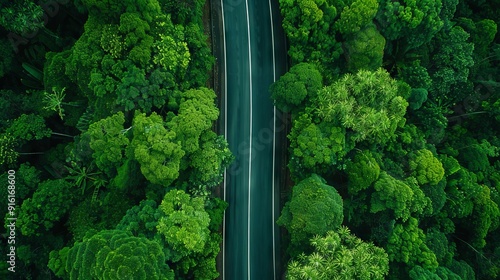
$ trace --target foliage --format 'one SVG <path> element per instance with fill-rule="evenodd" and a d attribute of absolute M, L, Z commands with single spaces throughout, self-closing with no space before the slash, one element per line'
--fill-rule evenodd
<path fill-rule="evenodd" d="M 474 206 L 472 214 L 469 219 L 469 223 L 474 229 L 474 233 L 472 239 L 472 245 L 477 248 L 483 248 L 486 244 L 485 238 L 489 232 L 492 232 L 499 227 L 500 212 L 498 204 L 491 200 L 491 194 L 490 188 L 481 184 L 479 193 L 473 198 Z"/>
<path fill-rule="evenodd" d="M 116 229 L 126 231 L 137 237 L 144 237 L 150 239 L 155 239 L 156 227 L 160 218 L 162 214 L 157 204 L 154 200 L 144 200 L 140 202 L 140 204 L 135 206 L 128 210 L 126 214 L 119 223 L 116 227 Z"/>
<path fill-rule="evenodd" d="M 432 153 L 432 152 L 426 149 L 424 149 L 416 152 L 414 156 L 409 160 L 409 166 L 413 176 L 417 179 L 418 183 L 422 185 L 428 183 L 432 185 L 436 185 L 443 178 L 444 174 L 444 170 L 442 164 Z"/>
<path fill-rule="evenodd" d="M 45 126 L 45 121 L 42 116 L 31 114 L 27 115 L 23 113 L 20 117 L 12 121 L 11 125 L 6 129 L 6 133 L 19 140 L 24 140 L 23 142 L 34 140 L 39 140 L 46 137 L 50 137 L 52 131 Z"/>
<path fill-rule="evenodd" d="M 125 120 L 123 112 L 119 112 L 114 115 L 91 124 L 86 132 L 90 137 L 90 142 L 89 144 L 93 151 L 92 156 L 95 160 L 97 167 L 108 174 L 112 174 L 119 164 L 123 161 L 124 153 L 124 149 L 130 142 L 126 134 L 128 130 L 123 129 Z"/>
<path fill-rule="evenodd" d="M 399 40 L 405 44 L 405 49 L 414 49 L 429 42 L 436 33 L 440 31 L 443 26 L 443 22 L 440 17 L 442 2 L 441 0 L 407 1 L 403 1 L 381 0 L 376 19 L 380 25 L 382 34 L 387 40 Z"/>
<path fill-rule="evenodd" d="M 377 0 L 359 1 L 345 1 L 347 2 L 351 2 L 350 6 L 344 7 L 340 15 L 339 20 L 335 22 L 335 26 L 341 34 L 346 35 L 353 34 L 358 32 L 364 27 L 371 23 L 377 13 L 378 8 L 379 4 Z"/>
<path fill-rule="evenodd" d="M 405 221 L 410 217 L 410 205 L 414 194 L 411 188 L 404 182 L 393 177 L 385 172 L 381 172 L 379 179 L 375 182 L 374 187 L 375 191 L 372 196 L 371 203 L 370 212 L 375 213 L 389 209 L 394 211 L 395 218 Z"/>
<path fill-rule="evenodd" d="M 306 0 L 281 0 L 279 3 L 281 13 L 283 17 L 283 28 L 290 42 L 290 48 L 288 53 L 294 63 L 307 62 L 319 62 L 326 68 L 332 68 L 336 59 L 338 59 L 342 52 L 340 44 L 335 39 L 334 19 L 338 17 L 339 11 L 333 6 L 331 1 L 318 0 L 314 1 Z"/>
<path fill-rule="evenodd" d="M 428 91 L 424 88 L 413 88 L 411 92 L 410 98 L 408 100 L 409 104 L 409 108 L 413 110 L 418 110 L 427 99 L 428 93 Z"/>
<path fill-rule="evenodd" d="M 311 239 L 311 244 L 314 248 L 313 254 L 308 255 L 302 254 L 288 264 L 288 268 L 287 279 L 383 279 L 388 273 L 389 269 L 387 253 L 383 249 L 363 241 L 351 233 L 347 227 L 341 226 L 337 231 L 328 231 L 324 237 L 317 235 Z"/>
<path fill-rule="evenodd" d="M 329 172 L 342 159 L 345 154 L 345 133 L 341 127 L 330 126 L 325 123 L 317 125 L 311 121 L 311 114 L 306 113 L 298 116 L 293 125 L 292 130 L 289 135 L 291 156 L 289 166 L 292 176 L 301 179 L 308 177 L 310 174 L 315 173 L 321 174 Z"/>
<path fill-rule="evenodd" d="M 346 171 L 349 181 L 348 186 L 348 190 L 350 194 L 355 194 L 360 191 L 368 188 L 374 182 L 379 178 L 380 172 L 380 167 L 370 151 L 369 150 L 365 150 L 356 153 L 354 157 L 353 161 L 349 161 L 346 166 Z"/>
<path fill-rule="evenodd" d="M 442 30 L 437 36 L 435 46 L 435 51 L 432 57 L 432 67 L 429 67 L 429 73 L 433 81 L 433 83 L 429 91 L 433 100 L 440 104 L 447 104 L 452 103 L 461 99 L 464 96 L 456 93 L 453 89 L 461 83 L 467 82 L 470 68 L 474 65 L 474 61 L 472 57 L 474 45 L 468 41 L 470 35 L 459 26 L 454 26 L 450 31 Z"/>
<path fill-rule="evenodd" d="M 317 234 L 322 235 L 331 230 L 337 229 L 341 224 L 343 220 L 343 202 L 341 197 L 333 187 L 327 185 L 325 180 L 316 174 L 312 174 L 309 178 L 303 180 L 293 187 L 293 192 L 291 200 L 285 204 L 281 215 L 277 221 L 277 224 L 285 227 L 289 232 L 291 236 L 292 247 L 307 244 L 308 240 Z"/>
<path fill-rule="evenodd" d="M 167 186 L 175 180 L 178 176 L 180 160 L 184 154 L 179 141 L 175 141 L 176 134 L 172 131 L 166 130 L 162 117 L 153 112 L 148 118 L 144 113 L 139 113 L 135 115 L 133 123 L 133 131 L 134 137 L 131 143 L 133 151 L 134 158 L 139 162 L 141 171 L 145 178 L 153 183 Z"/>
<path fill-rule="evenodd" d="M 213 91 L 206 88 L 202 88 L 197 90 L 192 89 L 184 92 L 180 95 L 181 101 L 179 107 L 177 116 L 173 117 L 171 121 L 169 121 L 167 125 L 176 135 L 175 141 L 180 142 L 182 147 L 186 154 L 191 154 L 199 149 L 199 139 L 203 133 L 212 128 L 212 124 L 218 117 L 218 110 L 214 105 L 215 94 Z"/>
<path fill-rule="evenodd" d="M 291 67 L 289 71 L 279 78 L 270 88 L 271 95 L 277 108 L 284 112 L 296 112 L 305 108 L 310 101 L 316 97 L 317 92 L 322 86 L 322 77 L 320 73 L 314 65 L 309 63 L 300 63 Z"/>
<path fill-rule="evenodd" d="M 134 237 L 123 231 L 117 230 L 104 230 L 83 239 L 83 241 L 75 243 L 68 251 L 65 269 L 69 276 L 68 279 L 89 279 L 93 278 L 102 279 L 117 279 L 133 277 L 133 279 L 173 279 L 173 274 L 165 262 L 165 257 L 159 244 L 154 241 L 139 237 Z"/>
<path fill-rule="evenodd" d="M 368 139 L 374 142 L 386 142 L 392 135 L 398 126 L 405 122 L 404 115 L 408 104 L 404 98 L 399 93 L 398 83 L 390 77 L 388 73 L 381 68 L 374 72 L 365 70 L 361 70 L 355 74 L 347 74 L 330 86 L 322 89 L 318 94 L 318 101 L 317 114 L 325 121 L 351 129 L 353 133 L 351 137 L 356 142 Z"/>
<path fill-rule="evenodd" d="M 9 31 L 18 33 L 19 34 L 27 34 L 36 31 L 43 26 L 43 12 L 42 7 L 29 0 L 24 0 L 22 1 L 11 1 L 7 2 L 8 4 L 4 6 L 2 5 L 0 16 L 0 25 Z"/>
<path fill-rule="evenodd" d="M 1 40 L 0 38 L 0 55 L 1 59 L 0 60 L 0 79 L 4 76 L 9 72 L 10 72 L 13 62 L 14 54 L 13 56 L 13 51 L 9 42 L 6 40 L 2 38 Z"/>
<path fill-rule="evenodd" d="M 173 260 L 175 261 L 193 252 L 200 253 L 203 251 L 205 244 L 209 240 L 210 232 L 208 228 L 210 222 L 210 218 L 204 207 L 204 202 L 203 198 L 192 198 L 182 190 L 172 190 L 166 194 L 161 203 L 159 208 L 164 216 L 159 219 L 157 227 L 158 232 L 165 236 L 167 243 L 175 253 Z"/>
<path fill-rule="evenodd" d="M 192 169 L 189 177 L 189 181 L 192 186 L 204 186 L 212 188 L 218 185 L 222 182 L 225 168 L 227 168 L 233 160 L 234 158 L 225 139 L 221 136 L 218 136 L 214 133 L 210 131 L 205 131 L 200 138 L 201 141 L 200 148 L 191 155 L 189 159 L 189 164 Z"/>
<path fill-rule="evenodd" d="M 383 58 L 386 41 L 373 24 L 371 24 L 350 36 L 348 38 L 344 44 L 348 72 L 354 73 L 361 69 L 364 69 L 374 71 L 381 67 Z M 353 3 L 363 2 L 365 1 L 357 1 Z"/>
<path fill-rule="evenodd" d="M 26 236 L 38 236 L 42 235 L 44 230 L 50 230 L 56 223 L 60 221 L 71 207 L 75 196 L 72 190 L 72 185 L 68 182 L 62 179 L 58 179 L 56 180 L 46 180 L 40 183 L 37 188 L 32 197 L 23 201 L 18 216 L 17 225 L 19 228 L 21 233 Z"/>
<path fill-rule="evenodd" d="M 0 164 L 3 165 L 7 165 L 9 166 L 16 162 L 19 155 L 19 153 L 15 150 L 17 145 L 18 145 L 14 137 L 8 134 L 1 134 L 0 137 Z"/>
<path fill-rule="evenodd" d="M 389 256 L 389 260 L 405 263 L 412 267 L 416 265 L 420 265 L 426 269 L 432 270 L 438 267 L 438 265 L 435 254 L 429 249 L 425 243 L 425 235 L 422 230 L 418 226 L 418 220 L 414 218 L 410 218 L 403 224 L 396 224 L 392 233 L 389 238 L 386 250 Z"/>

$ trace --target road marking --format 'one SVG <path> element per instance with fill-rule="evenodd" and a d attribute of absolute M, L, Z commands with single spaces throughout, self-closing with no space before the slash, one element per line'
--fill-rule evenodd
<path fill-rule="evenodd" d="M 275 171 L 276 165 L 275 167 L 276 144 L 276 106 L 273 106 L 273 158 L 272 181 L 272 232 L 273 254 L 273 279 L 276 280 L 276 254 L 275 233 L 275 226 L 276 228 L 275 221 Z M 269 4 L 271 25 L 272 48 L 273 66 L 273 82 L 277 81 L 276 80 L 276 76 L 275 53 L 274 30 L 273 21 L 271 0 L 269 0 Z"/>
<path fill-rule="evenodd" d="M 222 17 L 223 41 L 223 45 L 224 67 L 224 127 L 225 125 L 224 131 L 224 135 L 227 142 L 227 64 L 226 45 L 225 28 L 224 13 L 224 9 L 223 0 L 221 0 L 221 13 Z M 222 279 L 225 280 L 225 241 L 226 239 L 225 234 L 226 214 L 226 210 L 224 210 L 223 223 L 223 252 L 222 256 L 223 260 L 222 269 L 223 267 L 222 275 Z M 224 170 L 223 185 L 224 197 L 224 201 L 227 201 L 226 196 L 226 169 Z"/>
<path fill-rule="evenodd" d="M 252 89 L 252 65 L 251 46 L 250 41 L 251 43 L 250 28 L 249 17 L 248 0 L 245 0 L 246 12 L 247 25 L 248 37 L 248 47 L 249 65 L 250 99 L 250 143 L 249 150 L 250 148 L 249 158 L 249 162 L 248 197 L 248 230 L 247 237 L 248 235 L 247 244 L 247 260 L 248 280 L 251 280 L 250 258 L 250 230 L 251 222 L 250 224 L 251 218 L 251 186 L 252 156 L 252 127 L 253 123 L 252 98 L 253 94 Z"/>

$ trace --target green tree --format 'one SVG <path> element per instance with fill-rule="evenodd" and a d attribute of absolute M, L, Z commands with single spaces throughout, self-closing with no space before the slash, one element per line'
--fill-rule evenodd
<path fill-rule="evenodd" d="M 94 109 L 96 119 L 102 118 L 121 110 L 130 111 L 138 109 L 146 113 L 163 108 L 178 90 L 183 91 L 193 85 L 200 86 L 204 84 L 208 76 L 200 73 L 208 70 L 213 62 L 201 28 L 186 27 L 173 23 L 170 14 L 162 11 L 158 0 L 151 1 L 108 1 L 101 3 L 94 1 L 83 1 L 86 10 L 90 11 L 82 34 L 70 50 L 55 55 L 50 53 L 44 71 L 51 79 L 45 79 L 45 87 L 49 88 L 69 84 L 75 89 L 74 93 L 87 98 L 89 106 Z"/>
<path fill-rule="evenodd" d="M 19 153 L 16 150 L 16 146 L 18 145 L 14 137 L 8 134 L 4 134 L 0 135 L 0 165 L 7 165 L 9 166 L 16 162 L 18 157 L 19 157 Z"/>
<path fill-rule="evenodd" d="M 271 95 L 277 108 L 282 111 L 296 113 L 302 110 L 311 103 L 312 100 L 315 99 L 317 92 L 322 86 L 322 76 L 314 64 L 306 63 L 300 63 L 291 67 L 289 71 L 279 78 L 270 88 Z"/>
<path fill-rule="evenodd" d="M 365 242 L 360 239 L 351 233 L 347 227 L 341 226 L 337 231 L 328 231 L 324 237 L 317 235 L 311 239 L 311 244 L 314 248 L 313 253 L 308 255 L 302 254 L 289 262 L 286 279 L 347 279 L 382 279 L 389 274 L 389 262 L 387 254 L 383 249 L 375 246 L 371 243 Z"/>
<path fill-rule="evenodd" d="M 384 49 L 386 42 L 384 38 L 373 24 L 371 24 L 366 26 L 359 31 L 348 37 L 344 44 L 345 50 L 345 55 L 347 63 L 347 68 L 349 72 L 354 73 L 361 69 L 364 69 L 374 71 L 381 67 L 384 54 Z M 362 1 L 356 1 L 359 2 L 364 2 Z"/>
<path fill-rule="evenodd" d="M 336 164 L 338 164 L 346 153 L 345 140 L 345 133 L 343 128 L 331 126 L 326 123 L 316 124 L 312 122 L 312 114 L 305 113 L 298 116 L 293 123 L 293 127 L 288 137 L 290 140 L 290 161 L 288 165 L 290 169 L 291 173 L 294 178 L 302 179 L 307 177 L 313 173 L 323 174 L 333 170 Z"/>
<path fill-rule="evenodd" d="M 411 92 L 410 98 L 408 99 L 409 105 L 409 107 L 413 110 L 418 110 L 427 99 L 428 93 L 428 91 L 424 88 L 413 88 Z"/>
<path fill-rule="evenodd" d="M 432 56 L 432 65 L 428 67 L 433 83 L 429 90 L 430 96 L 436 103 L 450 106 L 455 102 L 463 99 L 468 91 L 452 90 L 459 85 L 467 82 L 469 75 L 470 69 L 474 64 L 473 56 L 474 44 L 467 41 L 470 36 L 464 29 L 459 26 L 455 26 L 449 30 L 442 30 L 436 37 L 434 41 L 435 50 Z"/>
<path fill-rule="evenodd" d="M 124 129 L 125 118 L 123 112 L 118 112 L 117 114 L 100 120 L 90 125 L 86 133 L 90 136 L 90 142 L 89 144 L 93 151 L 92 155 L 98 168 L 110 176 L 123 161 L 126 148 L 130 142 L 127 136 L 128 129 Z"/>
<path fill-rule="evenodd" d="M 9 31 L 17 33 L 21 35 L 36 31 L 43 26 L 43 15 L 44 13 L 42 7 L 31 1 L 27 0 L 18 0 L 16 1 L 2 1 L 2 6 L 0 16 L 0 25 Z"/>
<path fill-rule="evenodd" d="M 372 196 L 371 203 L 370 212 L 375 213 L 389 209 L 393 211 L 395 218 L 405 221 L 410 218 L 411 205 L 414 194 L 410 186 L 403 181 L 396 179 L 390 175 L 383 171 L 380 174 L 379 179 L 374 184 L 375 191 Z"/>
<path fill-rule="evenodd" d="M 317 112 L 318 116 L 324 120 L 338 126 L 342 126 L 352 130 L 351 139 L 357 142 L 367 139 L 373 142 L 386 142 L 394 133 L 397 127 L 402 125 L 405 121 L 404 117 L 408 104 L 402 94 L 402 84 L 398 83 L 383 69 L 379 69 L 374 72 L 365 70 L 361 70 L 355 74 L 347 74 L 330 86 L 324 88 L 318 93 Z"/>
<path fill-rule="evenodd" d="M 68 250 L 65 269 L 71 279 L 122 279 L 126 278 L 141 279 L 174 279 L 172 272 L 165 262 L 165 256 L 160 246 L 157 242 L 144 238 L 132 236 L 124 231 L 116 230 L 104 230 L 83 239 L 85 240 L 76 243 Z"/>
<path fill-rule="evenodd" d="M 400 47 L 406 50 L 417 48 L 429 42 L 436 33 L 440 31 L 444 24 L 440 17 L 440 13 L 442 8 L 442 0 L 405 1 L 380 0 L 379 9 L 376 18 L 381 28 L 382 35 L 389 41 L 397 40 L 403 45 Z"/>
<path fill-rule="evenodd" d="M 22 114 L 20 117 L 12 121 L 11 125 L 6 129 L 6 132 L 16 139 L 20 140 L 24 140 L 23 142 L 42 139 L 46 137 L 50 137 L 52 132 L 45 124 L 45 120 L 41 116 L 33 114 L 25 115 L 27 114 Z"/>
<path fill-rule="evenodd" d="M 162 117 L 153 112 L 148 118 L 145 113 L 137 113 L 134 118 L 133 123 L 133 138 L 130 146 L 132 149 L 134 158 L 139 162 L 141 171 L 146 179 L 155 184 L 159 184 L 165 186 L 169 186 L 179 175 L 179 167 L 181 159 L 184 154 L 179 141 L 175 141 L 176 133 L 165 128 Z"/>
<path fill-rule="evenodd" d="M 471 245 L 477 248 L 483 248 L 486 244 L 486 237 L 500 226 L 500 220 L 499 222 L 500 214 L 499 205 L 491 199 L 491 192 L 490 188 L 484 185 L 480 185 L 480 192 L 473 198 L 474 206 L 472 214 L 468 218 L 467 220 L 473 233 Z"/>
<path fill-rule="evenodd" d="M 337 229 L 341 224 L 344 218 L 343 211 L 343 202 L 341 197 L 333 187 L 327 185 L 325 180 L 314 173 L 308 178 L 300 182 L 294 186 L 291 200 L 286 203 L 278 220 L 277 224 L 286 228 L 291 236 L 291 251 L 293 257 L 293 250 L 299 248 L 304 248 L 303 246 L 308 243 L 309 239 L 316 235 L 322 235 L 331 230 Z"/>
<path fill-rule="evenodd" d="M 425 243 L 426 238 L 424 232 L 418 226 L 418 220 L 412 217 L 402 224 L 399 223 L 395 225 L 393 231 L 390 236 L 387 243 L 386 250 L 389 256 L 389 260 L 393 262 L 398 262 L 407 264 L 410 268 L 420 264 L 424 269 L 432 270 L 436 269 L 438 265 L 435 254 L 429 249 Z"/>
<path fill-rule="evenodd" d="M 224 171 L 230 164 L 233 161 L 234 157 L 230 150 L 227 141 L 221 136 L 217 136 L 213 131 L 205 131 L 200 138 L 200 148 L 189 157 L 189 164 L 192 169 L 189 176 L 189 185 L 192 187 L 200 186 L 201 189 L 194 189 L 191 191 L 206 191 L 206 193 L 210 193 L 205 187 L 212 188 L 222 183 Z"/>
<path fill-rule="evenodd" d="M 73 203 L 75 196 L 72 190 L 72 185 L 64 179 L 59 179 L 55 180 L 47 180 L 40 183 L 37 188 L 32 197 L 25 199 L 20 207 L 17 223 L 21 233 L 26 236 L 39 236 L 43 234 L 43 230 L 50 230 L 56 223 L 60 221 L 71 207 Z"/>
<path fill-rule="evenodd" d="M 214 104 L 215 94 L 212 90 L 205 88 L 198 89 L 192 89 L 182 93 L 177 116 L 175 116 L 167 124 L 171 131 L 175 132 L 175 141 L 180 142 L 183 150 L 188 155 L 196 151 L 200 148 L 200 138 L 202 134 L 208 132 L 217 118 L 219 113 L 217 108 Z"/>
<path fill-rule="evenodd" d="M 350 194 L 355 194 L 363 190 L 368 188 L 374 182 L 379 178 L 380 172 L 380 167 L 370 151 L 368 150 L 364 150 L 356 153 L 352 161 L 348 161 L 346 165 L 346 172 L 349 180 L 348 185 L 348 190 Z"/>
<path fill-rule="evenodd" d="M 172 190 L 167 193 L 160 204 L 159 208 L 164 216 L 159 219 L 157 227 L 158 232 L 165 236 L 167 244 L 175 252 L 171 260 L 176 261 L 192 253 L 201 253 L 204 249 L 205 244 L 209 241 L 210 235 L 209 226 L 210 218 L 204 207 L 204 202 L 203 198 L 192 198 L 182 190 Z"/>
<path fill-rule="evenodd" d="M 322 68 L 331 71 L 335 69 L 334 62 L 338 59 L 342 52 L 340 43 L 335 40 L 336 31 L 333 27 L 334 21 L 338 16 L 339 12 L 333 5 L 332 1 L 318 0 L 295 0 L 291 1 L 285 0 L 281 0 L 279 3 L 281 13 L 283 17 L 283 27 L 288 39 L 290 40 L 290 48 L 288 52 L 294 64 L 301 62 L 320 62 Z"/>
<path fill-rule="evenodd" d="M 346 35 L 354 34 L 358 32 L 370 23 L 371 23 L 377 13 L 378 8 L 379 4 L 377 0 L 356 0 L 352 1 L 345 1 L 343 2 L 352 3 L 348 6 L 344 7 L 340 15 L 340 17 L 335 23 L 335 27 L 341 34 Z"/>
<path fill-rule="evenodd" d="M 441 162 L 432 154 L 432 152 L 426 149 L 416 151 L 409 161 L 409 166 L 413 176 L 417 179 L 418 183 L 422 185 L 428 183 L 432 185 L 436 185 L 443 177 L 445 173 Z"/>

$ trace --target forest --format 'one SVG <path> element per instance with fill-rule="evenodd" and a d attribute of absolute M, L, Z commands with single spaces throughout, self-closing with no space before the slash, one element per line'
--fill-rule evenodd
<path fill-rule="evenodd" d="M 1 0 L 0 5 L 0 80 L 0 171 L 2 184 L 15 184 L 15 189 L 1 188 L 0 216 L 8 223 L 8 218 L 16 216 L 14 240 L 11 233 L 2 234 L 0 279 L 216 279 L 219 274 L 215 265 L 222 238 L 219 230 L 227 204 L 214 194 L 214 188 L 222 182 L 224 169 L 234 160 L 225 139 L 213 131 L 213 126 L 219 115 L 215 92 L 207 86 L 214 60 L 203 24 L 204 0 L 186 1 L 160 0 L 59 0 L 55 1 Z M 8 205 L 7 196 L 12 194 L 14 206 Z M 15 266 L 7 260 L 13 253 Z"/>
<path fill-rule="evenodd" d="M 500 141 L 499 137 L 500 111 L 499 91 L 500 81 L 500 37 L 497 32 L 500 16 L 500 0 L 279 0 L 283 26 L 289 43 L 288 53 L 291 67 L 270 89 L 275 105 L 284 112 L 290 113 L 293 123 L 289 135 L 289 157 L 288 166 L 293 184 L 286 203 L 277 222 L 286 231 L 286 279 L 388 279 L 439 280 L 500 279 Z"/>

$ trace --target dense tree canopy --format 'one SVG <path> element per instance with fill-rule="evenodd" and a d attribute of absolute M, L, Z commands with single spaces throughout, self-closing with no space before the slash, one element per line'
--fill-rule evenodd
<path fill-rule="evenodd" d="M 222 240 L 219 230 L 226 204 L 215 197 L 225 170 L 234 158 L 227 142 L 214 128 L 219 116 L 214 88 L 214 60 L 211 47 L 209 6 L 204 0 L 190 1 L 145 0 L 69 1 L 0 0 L 0 111 L 0 148 L 1 178 L 15 176 L 16 222 L 16 276 L 10 276 L 4 261 L 1 266 L 0 278 L 40 279 L 216 279 L 219 275 L 216 262 Z M 2 200 L 0 214 L 4 218 L 8 209 L 7 200 Z M 1 247 L 0 252 L 7 255 L 9 247 Z M 168 200 L 174 209 L 166 207 Z"/>
<path fill-rule="evenodd" d="M 289 197 L 278 223 L 287 229 L 289 261 L 286 279 L 358 279 L 340 266 L 334 266 L 343 254 L 330 258 L 316 244 L 321 240 L 330 240 L 330 249 L 341 243 L 332 240 L 337 232 L 325 232 L 317 227 L 313 247 L 305 242 L 297 246 L 297 229 L 292 227 L 294 216 L 309 215 L 311 207 L 290 207 L 298 201 L 297 190 L 313 174 L 318 174 L 341 195 L 345 217 L 344 224 L 365 242 L 373 242 L 388 254 L 390 268 L 386 279 L 497 279 L 500 275 L 500 263 L 496 259 L 500 253 L 499 227 L 500 177 L 498 123 L 500 119 L 498 98 L 500 49 L 498 30 L 500 18 L 494 11 L 499 1 L 439 0 L 408 1 L 390 0 L 368 1 L 284 1 L 280 2 L 284 30 L 290 44 L 291 70 L 272 86 L 271 95 L 279 109 L 291 113 L 288 166 L 291 179 L 296 183 L 289 191 Z M 324 80 L 321 89 L 311 95 L 298 79 L 293 80 L 291 75 L 302 62 L 314 63 Z M 308 206 L 314 198 L 300 204 Z M 300 220 L 314 221 L 316 217 Z M 358 268 L 365 273 L 369 268 Z"/>

